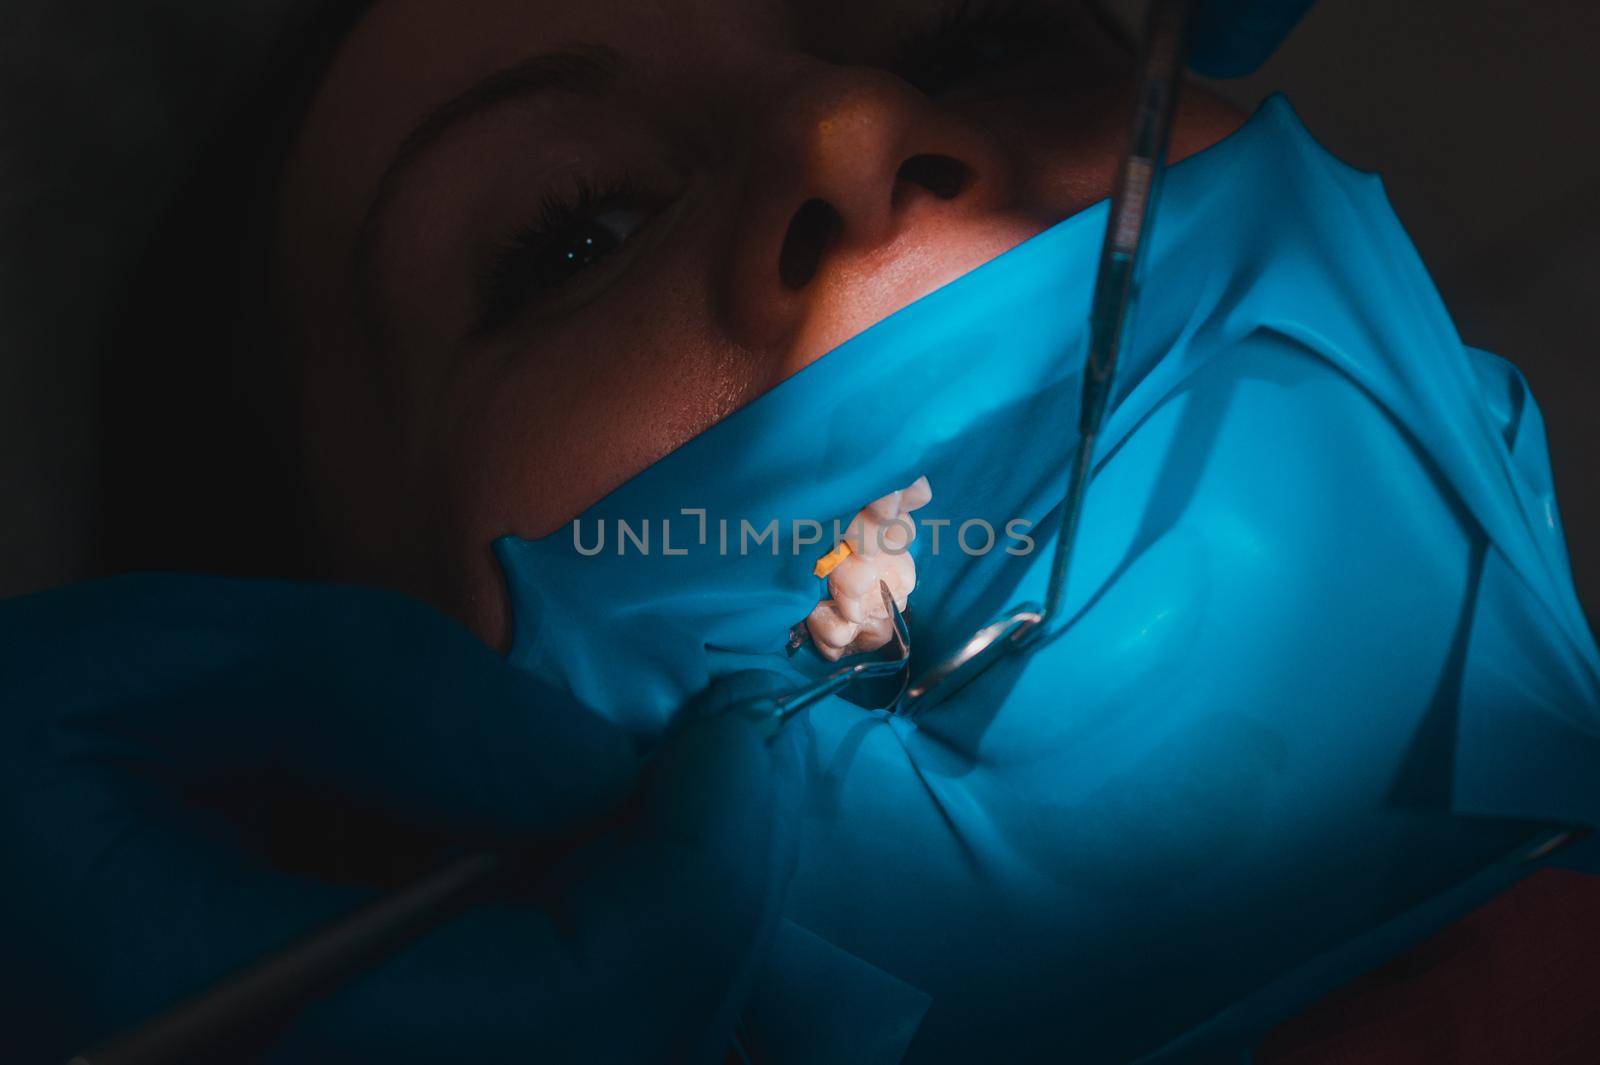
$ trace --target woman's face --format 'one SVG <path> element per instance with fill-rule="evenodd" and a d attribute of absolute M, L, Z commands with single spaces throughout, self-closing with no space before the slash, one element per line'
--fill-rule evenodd
<path fill-rule="evenodd" d="M 494 646 L 506 643 L 509 619 L 490 543 L 503 533 L 532 538 L 554 531 L 620 483 L 865 327 L 1106 195 L 1122 148 L 1131 60 L 1075 0 L 940 4 L 910 0 L 380 0 L 347 40 L 321 87 L 288 168 L 280 237 L 289 316 L 302 352 L 316 511 L 342 576 L 402 586 L 457 614 Z M 1190 90 L 1173 140 L 1175 158 L 1214 142 L 1238 124 L 1239 116 L 1214 98 Z"/>

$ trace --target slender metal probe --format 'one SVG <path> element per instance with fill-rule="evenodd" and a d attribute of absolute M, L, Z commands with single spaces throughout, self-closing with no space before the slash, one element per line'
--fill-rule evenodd
<path fill-rule="evenodd" d="M 1140 254 L 1151 228 L 1183 64 L 1192 0 L 1151 0 L 1146 16 L 1128 148 L 1115 181 L 1091 304 L 1090 339 L 1083 372 L 1079 425 L 1044 604 L 1018 603 L 907 687 L 895 711 L 914 717 L 953 695 L 1003 657 L 1032 648 L 1062 610 L 1066 579 L 1078 533 L 1095 450 L 1122 345 L 1126 337 L 1136 297 Z"/>
<path fill-rule="evenodd" d="M 1073 456 L 1042 617 L 1033 634 L 1044 631 L 1060 612 L 1070 562 L 1077 537 L 1094 455 L 1118 361 L 1136 303 L 1141 252 L 1148 243 L 1182 71 L 1191 0 L 1152 0 L 1148 11 L 1129 150 L 1116 177 L 1091 305 L 1089 346 L 1083 373 L 1078 438 Z"/>
<path fill-rule="evenodd" d="M 909 681 L 911 638 L 909 628 L 886 583 L 880 579 L 879 589 L 891 626 L 891 640 L 887 647 L 893 648 L 894 656 L 889 658 L 871 658 L 851 663 L 832 672 L 811 683 L 773 701 L 772 708 L 774 724 L 781 725 L 803 710 L 844 689 L 858 680 L 899 675 L 900 685 L 889 705 L 897 704 Z"/>

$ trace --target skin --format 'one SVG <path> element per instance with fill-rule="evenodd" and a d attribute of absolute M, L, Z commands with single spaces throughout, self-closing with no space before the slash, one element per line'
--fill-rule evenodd
<path fill-rule="evenodd" d="M 589 0 L 381 0 L 347 38 L 320 87 L 286 169 L 279 229 L 280 284 L 301 386 L 316 538 L 333 574 L 409 590 L 453 613 L 495 648 L 509 643 L 510 617 L 490 543 L 504 533 L 533 538 L 553 532 L 623 481 L 870 324 L 1107 195 L 1124 142 L 1132 58 L 1083 10 L 1062 0 L 987 5 L 1011 20 L 961 31 L 972 52 L 936 46 L 937 65 L 895 53 L 950 14 L 920 0 Z M 621 173 L 642 190 L 607 217 L 628 239 L 488 331 L 481 329 L 485 270 L 551 198 L 569 197 L 581 180 L 605 188 Z M 397 174 L 384 176 L 419 122 L 484 78 L 535 55 L 579 45 L 608 70 L 590 85 L 510 98 L 449 127 Z M 1176 160 L 1223 138 L 1243 117 L 1215 96 L 1186 91 L 1171 150 Z"/>

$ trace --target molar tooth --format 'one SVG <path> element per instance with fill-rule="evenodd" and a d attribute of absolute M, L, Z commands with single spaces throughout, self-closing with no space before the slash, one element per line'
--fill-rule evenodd
<path fill-rule="evenodd" d="M 883 621 L 889 615 L 880 595 L 870 595 L 862 598 L 861 603 L 862 618 L 861 622 L 863 626 Z"/>
<path fill-rule="evenodd" d="M 874 561 L 853 554 L 835 568 L 829 578 L 828 588 L 833 597 L 841 599 L 859 599 L 875 586 L 877 578 L 877 568 Z"/>
<path fill-rule="evenodd" d="M 840 615 L 854 623 L 860 623 L 867 620 L 866 607 L 866 600 L 862 597 L 840 597 L 836 595 L 834 602 Z"/>
<path fill-rule="evenodd" d="M 847 618 L 839 611 L 837 603 L 831 599 L 819 603 L 808 617 L 806 623 L 817 651 L 830 661 L 836 661 L 859 635 L 860 626 Z"/>
<path fill-rule="evenodd" d="M 892 633 L 892 624 L 886 616 L 869 622 L 861 626 L 859 633 L 845 650 L 846 654 L 856 654 L 878 650 L 890 642 Z"/>
<path fill-rule="evenodd" d="M 883 527 L 882 537 L 884 550 L 892 554 L 904 554 L 916 535 L 915 521 L 905 513 Z"/>
<path fill-rule="evenodd" d="M 879 576 L 887 585 L 898 609 L 904 612 L 910 593 L 914 590 L 916 583 L 916 572 L 914 560 L 910 554 L 904 552 L 883 555 L 878 565 Z M 878 616 L 886 616 L 886 611 L 882 608 L 880 595 Z"/>

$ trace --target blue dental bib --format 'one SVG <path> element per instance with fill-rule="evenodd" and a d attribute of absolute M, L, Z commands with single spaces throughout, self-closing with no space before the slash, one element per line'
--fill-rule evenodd
<path fill-rule="evenodd" d="M 1147 264 L 1145 288 L 1098 452 L 1068 586 L 1069 629 L 1033 655 L 1006 663 L 914 722 L 831 699 L 800 717 L 810 770 L 801 855 L 781 936 L 750 1023 L 774 1060 L 1235 1060 L 1276 1020 L 1452 919 L 1532 868 L 1503 860 L 1548 825 L 1590 827 L 1600 818 L 1600 660 L 1571 586 L 1538 412 L 1519 375 L 1500 359 L 1464 347 L 1375 179 L 1331 159 L 1275 97 L 1237 134 L 1170 170 Z M 1010 605 L 1042 596 L 1074 432 L 1091 288 L 1106 217 L 1102 202 L 869 329 L 629 481 L 567 528 L 540 541 L 498 540 L 516 617 L 512 660 L 652 741 L 688 699 L 733 671 L 770 670 L 779 689 L 826 667 L 809 654 L 786 655 L 789 628 L 826 595 L 809 532 L 926 473 L 935 497 L 922 512 L 911 614 L 917 673 Z M 1006 528 L 1027 529 L 1032 551 L 1012 551 Z"/>

